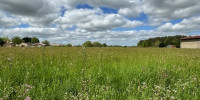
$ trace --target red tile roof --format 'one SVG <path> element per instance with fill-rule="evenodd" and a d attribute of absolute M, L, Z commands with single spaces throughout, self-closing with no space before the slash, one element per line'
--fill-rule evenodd
<path fill-rule="evenodd" d="M 189 36 L 191 37 L 181 38 L 181 40 L 185 40 L 196 39 L 200 39 L 200 36 Z"/>

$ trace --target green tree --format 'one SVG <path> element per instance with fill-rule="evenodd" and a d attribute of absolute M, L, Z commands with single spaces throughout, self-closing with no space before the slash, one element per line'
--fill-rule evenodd
<path fill-rule="evenodd" d="M 147 47 L 147 45 L 146 41 L 143 41 L 142 43 L 142 47 Z"/>
<path fill-rule="evenodd" d="M 101 43 L 97 42 L 93 42 L 93 46 L 96 47 L 101 47 L 103 45 Z"/>
<path fill-rule="evenodd" d="M 86 42 L 82 44 L 82 46 L 87 47 L 93 47 L 93 45 L 91 41 L 86 41 Z"/>
<path fill-rule="evenodd" d="M 140 40 L 142 41 L 139 41 L 137 45 L 138 47 L 142 47 L 144 40 Z"/>
<path fill-rule="evenodd" d="M 3 46 L 4 42 L 5 43 L 3 39 L 1 37 L 0 40 L 0 46 Z"/>
<path fill-rule="evenodd" d="M 28 37 L 24 37 L 23 40 L 25 43 L 31 43 L 32 38 Z"/>
<path fill-rule="evenodd" d="M 171 41 L 171 44 L 175 45 L 176 47 L 180 47 L 180 40 L 174 39 Z"/>
<path fill-rule="evenodd" d="M 159 47 L 161 43 L 158 39 L 155 43 L 155 47 Z"/>
<path fill-rule="evenodd" d="M 72 47 L 72 44 L 69 43 L 65 46 L 69 47 Z"/>
<path fill-rule="evenodd" d="M 33 37 L 31 40 L 31 43 L 35 44 L 33 43 L 39 43 L 40 42 L 38 38 L 37 37 Z"/>
<path fill-rule="evenodd" d="M 103 42 L 102 47 L 107 47 L 107 45 L 108 44 L 104 43 Z"/>
<path fill-rule="evenodd" d="M 159 47 L 163 48 L 164 47 L 166 46 L 165 43 L 160 43 Z"/>
<path fill-rule="evenodd" d="M 45 40 L 41 43 L 46 44 L 46 46 L 50 46 L 50 42 L 47 40 Z"/>
<path fill-rule="evenodd" d="M 11 41 L 8 37 L 4 37 L 2 38 L 4 42 L 9 41 L 7 42 L 11 42 Z"/>
<path fill-rule="evenodd" d="M 12 37 L 12 42 L 15 44 L 20 44 L 24 41 L 19 37 L 14 37 L 13 39 Z"/>

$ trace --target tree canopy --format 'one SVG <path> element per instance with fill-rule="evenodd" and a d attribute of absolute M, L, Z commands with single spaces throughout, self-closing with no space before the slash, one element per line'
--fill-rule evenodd
<path fill-rule="evenodd" d="M 24 40 L 19 37 L 14 37 L 13 39 L 12 37 L 12 42 L 15 44 L 21 44 L 23 41 Z"/>
<path fill-rule="evenodd" d="M 31 39 L 31 43 L 39 43 L 40 42 L 38 38 L 36 37 L 34 37 Z"/>
<path fill-rule="evenodd" d="M 82 46 L 87 47 L 93 47 L 93 43 L 90 41 L 86 41 L 86 42 L 82 44 Z"/>
<path fill-rule="evenodd" d="M 72 47 L 72 44 L 69 43 L 65 46 L 69 47 Z"/>
<path fill-rule="evenodd" d="M 4 42 L 5 43 L 3 39 L 1 37 L 0 40 L 0 46 L 3 46 Z"/>
<path fill-rule="evenodd" d="M 25 43 L 31 43 L 32 38 L 28 37 L 23 37 L 25 38 L 22 38 Z"/>
<path fill-rule="evenodd" d="M 7 42 L 11 42 L 11 41 L 8 37 L 4 37 L 2 38 L 4 42 L 9 41 Z"/>
<path fill-rule="evenodd" d="M 138 45 L 136 46 L 143 47 L 166 47 L 168 45 L 175 45 L 176 47 L 180 47 L 180 42 L 181 42 L 180 38 L 183 38 L 187 36 L 175 35 L 177 36 L 171 36 L 161 37 L 149 38 L 151 39 L 143 40 L 139 41 Z"/>
<path fill-rule="evenodd" d="M 45 46 L 49 46 L 50 44 L 48 40 L 44 40 L 42 43 L 47 45 Z"/>
<path fill-rule="evenodd" d="M 96 47 L 101 47 L 103 45 L 99 42 L 93 42 L 93 46 Z"/>
<path fill-rule="evenodd" d="M 102 47 L 107 47 L 107 45 L 108 44 L 104 43 L 103 42 Z"/>

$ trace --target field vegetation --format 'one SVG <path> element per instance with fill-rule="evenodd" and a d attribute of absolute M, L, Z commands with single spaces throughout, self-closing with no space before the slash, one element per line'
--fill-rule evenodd
<path fill-rule="evenodd" d="M 41 100 L 45 99 L 50 100 L 54 99 L 57 100 L 63 99 L 70 100 L 76 100 L 80 99 L 89 100 L 127 100 L 125 99 L 132 100 L 136 99 L 145 100 L 147 99 L 152 100 L 171 100 L 175 99 L 188 100 L 200 100 L 200 49 L 175 49 L 153 48 L 120 48 L 115 47 L 97 48 L 99 47 L 92 48 L 70 47 L 72 48 L 64 47 L 56 47 L 34 48 L 0 48 L 0 99 L 11 100 L 22 100 L 24 99 Z"/>

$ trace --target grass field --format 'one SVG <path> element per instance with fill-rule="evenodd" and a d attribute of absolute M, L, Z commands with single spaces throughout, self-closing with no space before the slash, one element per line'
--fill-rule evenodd
<path fill-rule="evenodd" d="M 170 100 L 174 99 L 187 100 L 200 100 L 200 49 L 170 49 L 148 48 L 81 48 L 50 47 L 49 47 L 44 48 L 0 48 L 0 99 L 10 100 L 21 99 L 19 100 L 28 99 L 36 100 L 38 99 L 42 100 L 45 99 L 50 100 L 54 99 L 58 100 L 63 99 L 72 100 L 70 99 L 108 100 L 112 99 L 123 100 L 129 99 L 130 100 L 138 99 L 142 100 L 146 99 L 159 100 Z"/>

